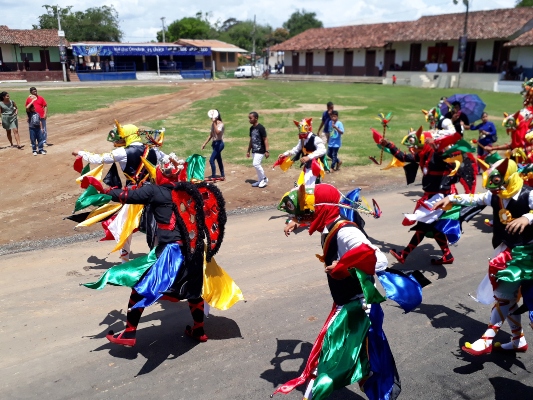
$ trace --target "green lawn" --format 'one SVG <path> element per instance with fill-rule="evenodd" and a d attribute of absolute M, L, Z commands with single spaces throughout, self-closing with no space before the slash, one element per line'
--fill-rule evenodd
<path fill-rule="evenodd" d="M 128 86 L 114 87 L 96 86 L 91 88 L 70 88 L 49 90 L 43 89 L 38 91 L 39 95 L 43 96 L 47 102 L 50 115 L 59 114 L 69 114 L 81 111 L 89 111 L 107 107 L 117 101 L 146 96 L 176 92 L 179 88 L 166 86 Z M 29 88 L 32 84 L 28 82 L 28 90 L 8 90 L 12 99 L 16 102 L 22 112 L 27 98 L 29 94 Z M 39 89 L 38 84 L 34 85 Z"/>
<path fill-rule="evenodd" d="M 379 152 L 371 138 L 370 127 L 381 130 L 380 124 L 375 118 L 379 112 L 394 114 L 386 137 L 398 142 L 411 126 L 416 129 L 421 125 L 428 126 L 420 109 L 428 109 L 436 105 L 442 96 L 449 96 L 459 91 L 453 90 L 420 89 L 408 87 L 358 84 L 265 81 L 258 80 L 223 91 L 216 97 L 196 102 L 189 111 L 177 113 L 163 121 L 147 121 L 142 124 L 156 128 L 163 126 L 168 130 L 164 148 L 166 152 L 174 151 L 181 157 L 196 153 L 210 156 L 210 147 L 200 152 L 200 146 L 208 135 L 210 127 L 207 111 L 214 108 L 219 109 L 226 127 L 225 148 L 223 155 L 225 161 L 242 164 L 251 163 L 245 156 L 249 132 L 248 113 L 253 110 L 259 112 L 260 122 L 267 128 L 272 156 L 276 155 L 296 145 L 297 139 L 297 130 L 292 121 L 308 117 L 313 117 L 313 126 L 317 131 L 326 102 L 332 101 L 339 107 L 348 107 L 345 111 L 339 110 L 339 118 L 344 124 L 346 133 L 343 138 L 343 144 L 339 154 L 347 165 L 369 165 L 368 155 L 378 156 Z M 502 112 L 514 112 L 521 107 L 521 97 L 516 94 L 497 93 L 471 90 L 460 90 L 464 93 L 476 93 L 488 104 L 486 109 L 497 127 L 501 140 L 507 139 L 501 124 Z M 478 137 L 473 133 L 466 133 L 466 138 Z"/>

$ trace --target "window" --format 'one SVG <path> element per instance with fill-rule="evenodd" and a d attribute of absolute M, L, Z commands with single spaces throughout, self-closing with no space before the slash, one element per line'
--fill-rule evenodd
<path fill-rule="evenodd" d="M 232 63 L 235 62 L 235 53 L 228 53 L 228 62 Z"/>
<path fill-rule="evenodd" d="M 21 53 L 21 61 L 25 61 L 26 59 L 26 57 L 29 61 L 33 61 L 33 53 Z"/>
<path fill-rule="evenodd" d="M 220 62 L 227 62 L 227 53 L 225 52 L 221 52 L 219 53 L 220 55 Z"/>

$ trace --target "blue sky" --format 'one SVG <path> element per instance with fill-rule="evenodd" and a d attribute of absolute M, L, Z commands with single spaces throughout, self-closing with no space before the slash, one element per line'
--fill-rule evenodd
<path fill-rule="evenodd" d="M 328 27 L 368 23 L 413 20 L 421 16 L 465 11 L 464 4 L 454 5 L 452 0 L 389 0 L 373 1 L 351 0 L 308 0 L 304 1 L 286 0 L 263 0 L 248 2 L 240 0 L 203 0 L 199 2 L 176 0 L 127 0 L 105 1 L 98 0 L 89 2 L 77 0 L 59 0 L 54 3 L 63 6 L 72 5 L 74 10 L 84 10 L 89 7 L 113 4 L 118 11 L 125 42 L 143 42 L 155 39 L 156 32 L 161 29 L 161 17 L 166 17 L 166 24 L 186 16 L 194 16 L 197 11 L 209 12 L 211 21 L 224 20 L 233 17 L 240 19 L 252 19 L 256 14 L 258 23 L 270 25 L 275 28 L 281 26 L 295 10 L 303 8 L 307 11 L 316 12 L 319 19 Z M 19 29 L 30 29 L 37 21 L 38 16 L 44 12 L 43 3 L 30 0 L 2 0 L 2 11 L 0 15 L 0 24 Z M 516 0 L 470 0 L 470 10 L 482 10 L 513 7 Z"/>

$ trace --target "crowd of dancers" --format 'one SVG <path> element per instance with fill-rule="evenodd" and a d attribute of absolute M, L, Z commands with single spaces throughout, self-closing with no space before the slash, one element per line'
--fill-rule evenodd
<path fill-rule="evenodd" d="M 110 331 L 106 338 L 116 345 L 135 346 L 137 339 L 137 328 L 144 309 L 159 300 L 188 301 L 193 323 L 184 332 L 194 340 L 204 342 L 208 340 L 203 321 L 211 306 L 225 311 L 244 297 L 239 287 L 214 259 L 222 244 L 225 231 L 226 215 L 223 195 L 215 183 L 204 181 L 205 159 L 197 154 L 181 159 L 173 153 L 162 153 L 165 130 L 141 130 L 133 125 L 122 125 L 118 122 L 107 138 L 115 147 L 110 153 L 98 154 L 75 150 L 74 168 L 80 175 L 76 181 L 85 190 L 76 201 L 75 212 L 68 218 L 83 226 L 101 223 L 105 233 L 103 240 L 115 241 L 122 263 L 110 268 L 95 282 L 83 284 L 90 289 L 102 289 L 108 284 L 132 288 L 128 303 L 125 329 L 118 333 Z M 402 224 L 412 227 L 413 237 L 403 250 L 390 250 L 397 263 L 403 263 L 425 237 L 433 238 L 442 251 L 442 257 L 431 260 L 434 265 L 446 265 L 456 261 L 448 246 L 460 240 L 463 222 L 468 221 L 487 206 L 492 207 L 492 242 L 495 252 L 477 292 L 477 300 L 485 304 L 494 303 L 487 330 L 476 340 L 461 347 L 468 354 L 479 356 L 498 350 L 505 352 L 526 352 L 527 346 L 520 317 L 526 312 L 533 329 L 533 106 L 533 80 L 524 84 L 523 107 L 503 120 L 511 143 L 488 146 L 476 158 L 474 145 L 466 140 L 438 105 L 425 113 L 429 128 L 409 132 L 401 142 L 408 147 L 404 152 L 384 136 L 391 116 L 380 115 L 383 132 L 372 130 L 372 135 L 382 154 L 378 163 L 382 163 L 384 152 L 392 155 L 391 167 L 404 167 L 408 184 L 415 181 L 418 169 L 422 174 L 423 194 L 412 213 L 406 214 Z M 388 299 L 396 302 L 407 313 L 422 304 L 423 287 L 430 283 L 418 270 L 408 274 L 390 266 L 385 255 L 374 245 L 365 232 L 363 215 L 380 218 L 381 210 L 375 201 L 367 202 L 358 188 L 344 194 L 331 184 L 322 182 L 328 167 L 323 142 L 312 130 L 311 119 L 298 120 L 298 144 L 280 156 L 274 165 L 284 170 L 299 162 L 302 169 L 300 179 L 282 198 L 277 208 L 289 215 L 283 229 L 287 237 L 297 228 L 307 228 L 310 235 L 319 231 L 323 253 L 319 258 L 324 267 L 333 302 L 331 311 L 314 344 L 302 374 L 278 388 L 274 393 L 288 393 L 298 386 L 306 384 L 304 399 L 325 399 L 335 390 L 357 382 L 369 399 L 397 399 L 401 390 L 400 378 L 383 327 L 384 312 L 379 304 Z M 150 251 L 148 255 L 130 260 L 131 235 L 138 230 L 145 234 Z M 510 324 L 513 337 L 506 343 L 493 342 L 504 321 Z M 478 170 L 482 171 L 484 193 L 475 194 Z M 103 164 L 112 165 L 103 177 Z M 383 287 L 384 297 L 377 288 L 377 281 Z M 458 183 L 463 187 L 464 194 L 459 194 Z M 506 156 L 497 152 L 506 149 Z"/>

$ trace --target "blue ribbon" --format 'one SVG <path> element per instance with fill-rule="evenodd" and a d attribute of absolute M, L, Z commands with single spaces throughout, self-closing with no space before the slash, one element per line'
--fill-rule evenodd
<path fill-rule="evenodd" d="M 418 281 L 413 276 L 406 275 L 399 271 L 396 273 L 385 271 L 378 271 L 376 274 L 386 293 L 386 297 L 398 303 L 403 310 L 407 313 L 411 311 L 420 305 L 422 301 L 422 288 Z"/>
<path fill-rule="evenodd" d="M 352 206 L 354 204 L 350 202 L 355 202 L 359 201 L 361 188 L 357 188 L 347 193 L 345 197 L 350 200 L 351 201 L 349 201 L 344 198 L 343 197 L 340 203 L 345 205 Z M 351 221 L 354 221 L 354 210 L 350 209 L 340 208 L 340 215 L 345 218 Z"/>
<path fill-rule="evenodd" d="M 131 308 L 148 307 L 162 297 L 162 293 L 168 290 L 172 285 L 184 260 L 182 253 L 178 244 L 174 243 L 167 245 L 157 260 L 142 279 L 136 284 L 134 288 L 143 298 Z"/>
<path fill-rule="evenodd" d="M 439 219 L 435 225 L 435 229 L 445 234 L 450 244 L 455 244 L 460 239 L 461 235 L 460 223 L 458 220 L 446 219 Z"/>
<path fill-rule="evenodd" d="M 369 400 L 392 400 L 397 398 L 401 390 L 400 382 L 393 355 L 382 327 L 384 318 L 384 314 L 380 304 L 371 304 L 371 309 L 369 317 L 372 322 L 367 335 L 368 341 L 368 353 L 371 371 L 373 372 L 372 376 L 365 382 L 363 389 Z"/>

